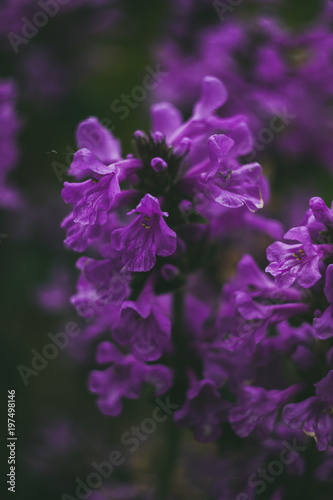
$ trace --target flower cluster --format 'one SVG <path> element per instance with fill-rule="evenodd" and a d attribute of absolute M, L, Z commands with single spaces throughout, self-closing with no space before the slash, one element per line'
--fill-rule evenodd
<path fill-rule="evenodd" d="M 293 228 L 267 248 L 268 265 L 265 274 L 249 254 L 243 254 L 234 277 L 225 281 L 226 264 L 221 258 L 238 234 L 251 227 L 277 239 L 282 236 L 280 224 L 254 213 L 268 197 L 268 187 L 258 164 L 245 164 L 240 160 L 253 145 L 246 118 L 241 115 L 221 119 L 215 112 L 227 99 L 225 88 L 217 78 L 207 77 L 203 80 L 201 97 L 195 104 L 191 117 L 185 123 L 176 107 L 164 102 L 152 106 L 152 131 L 147 135 L 140 130 L 134 133 L 134 153 L 122 158 L 119 143 L 94 117 L 80 123 L 77 132 L 78 149 L 69 172 L 78 182 L 65 182 L 62 197 L 74 207 L 61 226 L 67 231 L 65 244 L 77 252 L 89 251 L 91 256 L 81 256 L 77 263 L 80 273 L 77 292 L 70 301 L 89 323 L 87 337 L 94 338 L 108 330 L 112 336 L 99 343 L 96 361 L 102 366 L 90 374 L 89 389 L 98 396 L 98 406 L 105 415 L 121 415 L 124 398 L 135 399 L 140 396 L 143 384 L 152 384 L 158 397 L 168 392 L 179 407 L 172 416 L 177 426 L 191 428 L 198 441 L 209 442 L 224 438 L 224 429 L 231 429 L 236 436 L 258 441 L 258 464 L 281 448 L 283 439 L 296 439 L 306 445 L 312 437 L 320 451 L 328 450 L 317 470 L 319 475 L 330 465 L 330 448 L 333 444 L 333 346 L 333 212 L 320 197 L 312 198 L 301 226 Z M 233 495 L 234 487 L 227 481 L 223 486 L 226 498 Z M 298 475 L 300 470 L 291 467 L 288 474 Z M 245 482 L 245 491 L 254 492 Z"/>
<path fill-rule="evenodd" d="M 309 305 L 309 314 L 301 328 L 304 336 L 307 331 L 308 340 L 310 334 L 315 345 L 298 345 L 295 360 L 303 369 L 307 369 L 315 377 L 321 377 L 315 379 L 315 394 L 297 403 L 288 404 L 283 411 L 282 418 L 291 428 L 302 429 L 309 436 L 314 438 L 319 450 L 323 451 L 333 444 L 333 390 L 332 379 L 333 375 L 332 366 L 332 345 L 330 340 L 333 336 L 333 204 L 330 210 L 321 198 L 317 197 L 311 199 L 309 203 L 310 207 L 306 214 L 301 226 L 293 228 L 284 235 L 284 239 L 289 242 L 276 242 L 267 249 L 267 257 L 270 262 L 266 270 L 275 277 L 275 281 L 282 290 L 289 290 L 292 285 L 303 291 L 304 297 L 303 301 Z"/>
<path fill-rule="evenodd" d="M 26 369 L 34 380 L 42 370 L 40 350 L 46 365 L 63 349 L 50 371 L 35 384 L 38 400 L 44 400 L 37 436 L 25 431 L 32 445 L 23 445 L 23 459 L 36 477 L 43 476 L 40 491 L 47 498 L 47 488 L 64 500 L 72 497 L 66 491 L 95 500 L 185 500 L 286 500 L 309 497 L 331 500 L 333 479 L 333 205 L 330 181 L 333 170 L 333 33 L 333 1 L 323 0 L 311 22 L 296 30 L 288 25 L 287 1 L 271 0 L 171 0 L 148 2 L 109 0 L 4 0 L 0 7 L 0 49 L 5 77 L 0 80 L 0 206 L 11 220 L 12 236 L 3 247 L 7 283 L 4 323 L 16 335 L 20 323 L 12 322 L 10 300 L 21 280 L 22 319 L 33 319 L 41 308 L 40 330 L 50 321 L 59 333 L 46 335 L 53 343 L 31 351 Z M 53 373 L 59 374 L 59 387 L 68 380 L 68 356 L 83 369 L 75 372 L 67 393 L 44 399 Z M 76 150 L 62 143 L 73 120 L 85 118 L 76 128 Z M 75 335 L 67 335 L 73 322 L 57 325 L 75 310 L 79 316 Z M 18 135 L 23 121 L 27 123 L 21 142 L 23 172 L 12 172 L 20 159 Z M 89 114 L 104 105 L 106 90 L 111 98 L 103 120 Z M 114 133 L 133 133 L 131 145 L 126 151 Z M 150 104 L 150 126 L 136 127 Z M 38 344 L 42 332 L 37 329 L 23 346 Z M 23 264 L 13 270 L 10 260 L 22 250 Z M 77 283 L 74 293 L 70 274 L 75 256 Z M 10 340 L 8 363 L 14 360 L 15 344 Z M 51 189 L 64 181 L 61 197 Z M 86 390 L 76 392 L 84 372 Z M 68 253 L 58 254 L 62 238 Z M 145 64 L 153 58 L 156 71 Z M 14 190 L 15 177 L 22 186 Z M 34 421 L 27 408 L 27 421 Z"/>
<path fill-rule="evenodd" d="M 221 23 L 194 31 L 192 50 L 188 53 L 188 43 L 183 51 L 180 41 L 165 41 L 158 49 L 158 56 L 170 74 L 157 89 L 158 98 L 162 96 L 177 104 L 189 102 L 196 93 L 202 74 L 211 74 L 223 80 L 229 93 L 228 112 L 246 113 L 250 121 L 250 127 L 256 141 L 250 157 L 254 158 L 263 151 L 267 154 L 277 152 L 285 158 L 295 161 L 312 158 L 332 169 L 332 144 L 331 140 L 332 116 L 332 62 L 333 38 L 330 26 L 332 19 L 332 2 L 325 2 L 325 7 L 317 20 L 298 33 L 293 32 L 274 16 L 264 15 L 255 11 L 251 19 L 238 17 L 235 13 L 226 16 Z M 224 11 L 236 9 L 225 2 L 216 2 L 216 8 Z"/>
<path fill-rule="evenodd" d="M 277 237 L 281 235 L 280 226 L 273 221 L 254 215 L 268 197 L 267 184 L 257 163 L 243 164 L 241 158 L 253 146 L 246 118 L 241 115 L 221 119 L 215 111 L 225 103 L 227 96 L 223 83 L 212 77 L 203 79 L 201 96 L 194 106 L 192 116 L 184 122 L 179 111 L 169 103 L 163 102 L 152 106 L 152 131 L 147 135 L 140 131 L 134 133 L 134 153 L 122 158 L 119 143 L 95 118 L 89 118 L 80 124 L 77 131 L 78 150 L 69 171 L 77 182 L 65 182 L 62 197 L 74 207 L 61 226 L 68 232 L 64 244 L 78 252 L 89 251 L 92 255 L 79 258 L 77 265 L 81 273 L 76 294 L 70 299 L 78 312 L 90 323 L 87 328 L 90 338 L 111 329 L 112 340 L 100 343 L 96 360 L 107 368 L 91 373 L 89 384 L 91 391 L 97 393 L 99 406 L 106 415 L 119 415 L 122 410 L 122 398 L 138 398 L 143 383 L 153 383 L 157 394 L 162 394 L 172 388 L 173 395 L 184 404 L 175 415 L 177 424 L 193 427 L 198 440 L 207 441 L 215 439 L 221 434 L 221 422 L 227 420 L 231 402 L 220 400 L 220 391 L 227 379 L 214 369 L 216 350 L 240 353 L 244 345 L 250 353 L 265 335 L 265 328 L 307 309 L 297 291 L 284 293 L 280 305 L 257 304 L 251 294 L 223 291 L 228 297 L 215 311 L 214 302 L 218 300 L 221 278 L 217 276 L 211 282 L 212 264 L 238 234 L 249 226 Z M 284 391 L 269 391 L 263 395 L 276 410 L 295 389 Z M 221 231 L 221 220 L 231 217 L 238 231 L 232 232 L 227 226 Z M 267 279 L 269 287 L 275 291 L 276 286 Z M 261 323 L 253 330 L 254 319 Z"/>

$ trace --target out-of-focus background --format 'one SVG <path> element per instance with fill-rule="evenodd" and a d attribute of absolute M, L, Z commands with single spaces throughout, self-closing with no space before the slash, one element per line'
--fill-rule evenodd
<path fill-rule="evenodd" d="M 151 413 L 148 403 L 126 402 L 123 416 L 112 419 L 102 415 L 97 408 L 95 398 L 87 390 L 87 374 L 94 365 L 94 343 L 87 349 L 76 337 L 39 371 L 27 372 L 25 384 L 18 370 L 19 365 L 32 369 L 32 360 L 49 342 L 49 334 L 61 332 L 72 321 L 82 329 L 87 326 L 70 305 L 69 298 L 75 289 L 77 255 L 63 246 L 64 232 L 59 226 L 69 209 L 61 199 L 62 182 L 67 179 L 65 172 L 76 149 L 75 130 L 80 121 L 90 116 L 97 116 L 120 139 L 125 154 L 132 152 L 132 132 L 138 129 L 147 130 L 149 125 L 149 104 L 157 99 L 158 91 L 148 92 L 144 99 L 126 107 L 126 112 L 117 112 L 115 101 L 142 84 L 147 73 L 164 67 L 158 56 L 158 47 L 165 40 L 178 40 L 185 53 L 192 53 L 196 29 L 222 24 L 212 2 L 198 2 L 199 6 L 181 11 L 169 0 L 123 0 L 98 2 L 69 2 L 30 38 L 16 39 L 17 53 L 8 37 L 9 32 L 22 35 L 22 27 L 41 7 L 30 2 L 19 13 L 16 25 L 8 15 L 9 9 L 0 6 L 0 78 L 15 81 L 17 99 L 16 110 L 21 123 L 18 141 L 20 156 L 10 176 L 10 182 L 19 193 L 21 201 L 18 208 L 2 209 L 0 226 L 1 306 L 1 405 L 4 418 L 0 419 L 1 433 L 6 434 L 6 390 L 16 389 L 17 458 L 17 497 L 26 500 L 59 499 L 63 493 L 74 494 L 76 477 L 85 478 L 92 470 L 92 461 L 100 462 L 114 449 L 119 449 L 119 437 L 125 430 Z M 278 207 L 282 207 L 289 191 L 304 186 L 304 192 L 324 197 L 328 202 L 331 195 L 331 172 L 311 162 L 291 172 L 284 165 L 283 176 L 272 174 L 273 198 Z M 158 475 L 163 451 L 163 424 L 153 439 L 144 444 L 111 479 L 126 483 L 138 481 L 149 485 L 152 476 Z M 274 12 L 292 29 L 298 29 L 314 19 L 322 7 L 323 1 L 288 1 L 276 7 L 276 2 L 255 2 L 240 6 L 234 14 L 250 22 L 253 9 Z M 178 473 L 179 498 L 206 498 L 202 492 L 194 491 L 188 496 L 190 480 L 181 469 Z M 179 37 L 176 26 L 188 25 L 183 35 Z M 6 460 L 7 452 L 2 438 L 1 452 Z M 299 213 L 306 209 L 303 196 Z M 194 445 L 193 453 L 201 451 L 200 445 Z M 271 165 L 267 164 L 266 173 L 271 174 Z M 286 208 L 282 217 L 289 219 Z"/>

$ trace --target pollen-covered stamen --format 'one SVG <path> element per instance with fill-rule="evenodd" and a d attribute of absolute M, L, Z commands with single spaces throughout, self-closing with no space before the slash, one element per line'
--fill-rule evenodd
<path fill-rule="evenodd" d="M 96 174 L 93 178 L 92 176 L 90 180 L 94 183 L 98 183 L 100 179 L 103 176 L 100 174 Z"/>
<path fill-rule="evenodd" d="M 150 229 L 150 225 L 148 224 L 146 224 L 150 221 L 150 217 L 146 215 L 146 216 L 143 217 L 143 219 L 142 226 L 146 229 Z"/>
<path fill-rule="evenodd" d="M 306 257 L 305 251 L 302 249 L 301 249 L 297 252 L 293 253 L 293 257 L 298 261 L 302 260 L 305 256 Z"/>
<path fill-rule="evenodd" d="M 323 414 L 327 414 L 328 412 L 328 415 L 333 416 L 333 406 L 329 406 L 331 407 L 327 410 L 328 409 L 324 409 L 322 412 Z"/>
<path fill-rule="evenodd" d="M 232 172 L 232 170 L 227 170 L 229 171 L 225 172 L 220 171 L 219 173 L 219 177 L 222 177 L 225 181 L 226 179 L 226 181 L 230 179 Z"/>

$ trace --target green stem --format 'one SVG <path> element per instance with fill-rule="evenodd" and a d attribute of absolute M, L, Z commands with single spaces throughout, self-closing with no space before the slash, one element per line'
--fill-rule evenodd
<path fill-rule="evenodd" d="M 168 422 L 167 445 L 167 449 L 163 449 L 163 454 L 165 458 L 162 470 L 158 487 L 157 496 L 158 500 L 166 500 L 169 492 L 173 476 L 174 471 L 177 463 L 178 453 L 180 445 L 180 429 L 174 425 L 173 421 L 170 419 Z"/>
<path fill-rule="evenodd" d="M 184 371 L 182 359 L 184 344 L 183 314 L 184 310 L 184 295 L 182 290 L 179 290 L 174 293 L 173 302 L 173 322 L 172 333 L 173 341 L 176 353 L 175 360 L 175 381 L 173 390 L 170 393 L 171 402 L 177 401 L 177 391 L 182 388 L 184 383 Z M 181 431 L 174 423 L 172 416 L 168 420 L 167 439 L 160 479 L 158 487 L 157 496 L 158 500 L 166 500 L 171 485 L 173 474 L 177 464 L 178 452 L 179 452 Z"/>

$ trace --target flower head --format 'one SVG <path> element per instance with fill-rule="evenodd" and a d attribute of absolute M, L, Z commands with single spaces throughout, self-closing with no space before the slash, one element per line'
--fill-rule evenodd
<path fill-rule="evenodd" d="M 308 228 L 302 226 L 290 229 L 284 236 L 284 239 L 298 241 L 298 243 L 293 244 L 289 243 L 275 242 L 267 249 L 267 257 L 270 263 L 266 268 L 266 272 L 268 272 L 274 276 L 276 282 L 279 287 L 288 287 L 297 281 L 300 286 L 304 288 L 308 288 L 312 286 L 321 278 L 321 274 L 319 270 L 319 262 L 324 256 L 323 248 L 318 245 L 313 244 L 310 237 Z"/>
<path fill-rule="evenodd" d="M 116 416 L 120 414 L 122 410 L 122 398 L 136 399 L 140 395 L 143 382 L 149 382 L 156 386 L 156 395 L 160 395 L 166 392 L 170 386 L 172 381 L 172 372 L 166 367 L 162 365 L 147 365 L 130 355 L 123 356 L 120 352 L 114 345 L 109 342 L 104 342 L 99 345 L 97 356 L 98 363 L 107 363 L 112 365 L 103 371 L 96 370 L 91 373 L 89 381 L 89 390 L 98 394 L 98 404 L 101 411 L 107 415 Z"/>
<path fill-rule="evenodd" d="M 194 427 L 194 434 L 197 439 L 202 442 L 210 442 L 216 440 L 221 434 L 221 425 L 223 420 L 226 420 L 227 412 L 230 405 L 226 402 L 222 400 L 214 383 L 208 379 L 204 379 L 200 381 L 194 381 L 187 393 L 187 399 L 184 405 L 175 413 L 174 418 L 175 422 L 181 426 Z"/>
<path fill-rule="evenodd" d="M 333 369 L 321 381 L 315 384 L 316 390 L 316 396 L 311 397 L 301 402 L 286 405 L 283 411 L 282 418 L 291 428 L 302 429 L 310 437 L 314 437 L 318 450 L 322 451 L 326 449 L 328 445 L 333 445 Z"/>
<path fill-rule="evenodd" d="M 142 199 L 136 208 L 129 212 L 128 215 L 135 213 L 139 214 L 135 220 L 127 226 L 123 228 L 114 230 L 111 235 L 111 243 L 115 249 L 122 252 L 123 262 L 131 272 L 145 272 L 149 271 L 154 267 L 156 260 L 156 255 L 165 257 L 171 255 L 175 252 L 177 244 L 176 233 L 168 227 L 163 218 L 168 216 L 167 212 L 162 212 L 158 200 L 149 194 L 146 194 Z"/>
<path fill-rule="evenodd" d="M 249 386 L 243 388 L 240 398 L 239 404 L 232 408 L 229 415 L 230 422 L 236 434 L 242 437 L 248 436 L 252 431 L 256 430 L 261 439 L 266 439 L 273 430 L 279 407 L 285 403 L 299 388 L 294 386 L 282 391 L 276 390 L 266 390 L 260 387 L 253 387 Z"/>

